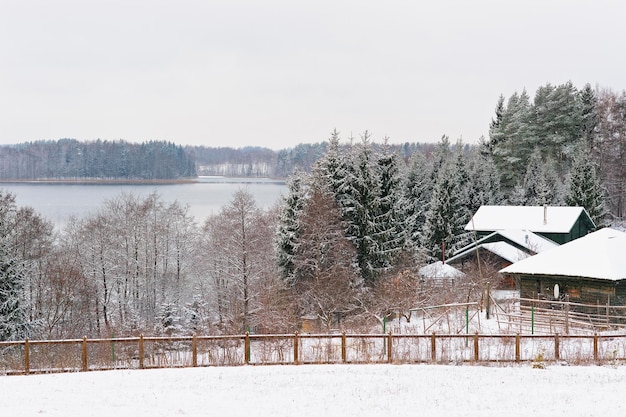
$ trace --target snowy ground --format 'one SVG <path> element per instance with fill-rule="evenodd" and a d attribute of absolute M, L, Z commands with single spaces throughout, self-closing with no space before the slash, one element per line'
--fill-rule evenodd
<path fill-rule="evenodd" d="M 608 367 L 589 366 L 585 367 L 553 366 L 543 369 L 534 369 L 528 364 L 517 367 L 449 366 L 435 365 L 342 365 L 252 366 L 96 372 L 0 377 L 0 399 L 2 416 L 141 416 L 269 416 L 273 417 L 340 416 L 447 416 L 499 416 L 618 416 L 626 414 L 626 366 Z"/>

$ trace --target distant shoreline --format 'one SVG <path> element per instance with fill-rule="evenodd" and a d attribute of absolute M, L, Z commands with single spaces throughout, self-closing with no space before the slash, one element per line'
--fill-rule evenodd
<path fill-rule="evenodd" d="M 240 179 L 253 182 L 256 180 L 267 180 L 279 182 L 285 182 L 285 179 L 280 178 L 258 177 L 241 177 L 219 176 L 201 176 L 203 175 L 191 178 L 171 179 L 102 179 L 93 178 L 78 179 L 6 179 L 0 178 L 0 184 L 65 184 L 88 185 L 102 184 L 103 185 L 148 185 L 152 184 L 157 185 L 184 184 L 188 184 L 202 182 L 202 178 L 219 178 L 236 180 Z"/>
<path fill-rule="evenodd" d="M 198 182 L 198 178 L 173 179 L 170 180 L 166 179 L 156 179 L 152 180 L 140 179 L 4 179 L 0 178 L 0 183 L 10 183 L 23 184 L 27 183 L 46 184 L 111 184 L 115 185 L 120 184 L 126 184 L 130 185 L 135 184 L 176 184 L 193 183 Z"/>

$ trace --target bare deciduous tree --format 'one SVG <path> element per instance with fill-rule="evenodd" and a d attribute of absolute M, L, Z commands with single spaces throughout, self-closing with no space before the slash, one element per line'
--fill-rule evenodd
<path fill-rule="evenodd" d="M 362 279 L 358 273 L 355 247 L 345 236 L 339 210 L 331 194 L 314 187 L 304 209 L 301 228 L 301 235 L 297 245 L 296 255 L 294 259 L 295 273 L 295 282 L 292 288 L 300 305 L 300 314 L 314 314 L 318 316 L 326 328 L 330 329 L 335 319 L 339 320 L 342 316 L 354 311 L 360 303 L 359 298 L 362 293 Z"/>

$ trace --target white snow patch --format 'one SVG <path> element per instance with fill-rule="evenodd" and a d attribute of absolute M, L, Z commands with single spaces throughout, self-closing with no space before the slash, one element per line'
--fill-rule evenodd
<path fill-rule="evenodd" d="M 626 413 L 626 398 L 623 394 L 626 367 L 586 367 L 550 366 L 545 369 L 533 369 L 530 365 L 503 367 L 420 365 L 305 365 L 301 366 L 253 366 L 96 372 L 0 377 L 0 392 L 2 396 L 2 414 L 8 416 L 31 416 L 38 415 L 67 417 L 154 416 L 270 416 L 275 417 L 368 416 L 498 416 L 617 416 Z"/>

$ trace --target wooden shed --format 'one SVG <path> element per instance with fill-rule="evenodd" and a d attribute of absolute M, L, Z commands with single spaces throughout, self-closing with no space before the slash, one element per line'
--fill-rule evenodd
<path fill-rule="evenodd" d="M 561 299 L 567 296 L 571 302 L 594 305 L 626 306 L 626 233 L 610 228 L 605 228 L 550 250 L 538 254 L 515 263 L 501 270 L 502 274 L 513 277 L 519 285 L 521 298 L 550 300 Z"/>
<path fill-rule="evenodd" d="M 440 261 L 436 261 L 419 269 L 418 274 L 425 284 L 437 287 L 453 287 L 458 279 L 465 277 L 464 273 L 449 265 Z"/>

